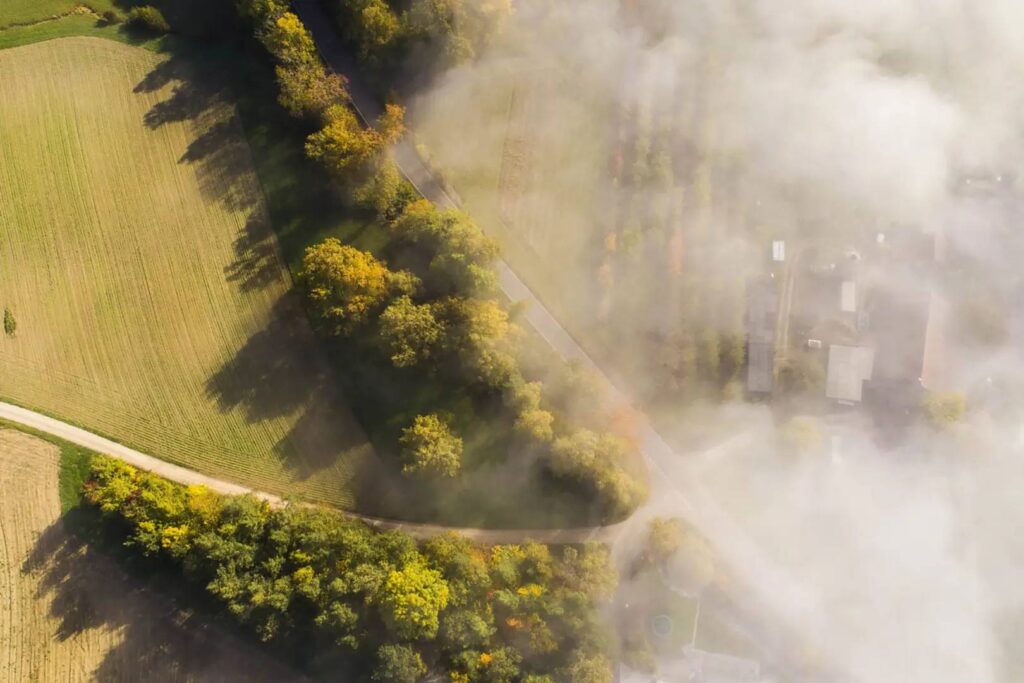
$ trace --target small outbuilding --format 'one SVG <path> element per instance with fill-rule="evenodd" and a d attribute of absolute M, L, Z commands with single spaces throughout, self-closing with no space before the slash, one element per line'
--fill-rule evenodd
<path fill-rule="evenodd" d="M 826 397 L 843 403 L 858 403 L 862 400 L 863 384 L 873 376 L 874 352 L 871 348 L 858 346 L 830 345 L 826 386 Z"/>

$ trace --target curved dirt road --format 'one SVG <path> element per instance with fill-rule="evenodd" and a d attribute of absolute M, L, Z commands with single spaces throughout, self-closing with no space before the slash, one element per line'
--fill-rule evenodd
<path fill-rule="evenodd" d="M 0 402 L 0 419 L 36 430 L 123 461 L 131 465 L 184 485 L 201 485 L 225 495 L 253 495 L 278 508 L 288 503 L 278 496 L 212 477 L 164 461 L 62 421 L 12 404 Z M 528 539 L 544 543 L 576 543 L 592 541 L 606 542 L 614 539 L 625 523 L 612 526 L 545 530 L 517 529 L 482 529 L 449 527 L 387 520 L 341 511 L 342 513 L 382 530 L 400 530 L 418 539 L 427 538 L 448 532 L 455 532 L 482 543 L 491 544 L 518 543 Z"/>

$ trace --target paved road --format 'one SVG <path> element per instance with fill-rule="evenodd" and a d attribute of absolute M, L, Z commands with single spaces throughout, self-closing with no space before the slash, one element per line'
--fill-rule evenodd
<path fill-rule="evenodd" d="M 19 424 L 123 461 L 131 465 L 184 485 L 201 485 L 225 495 L 253 495 L 279 508 L 288 503 L 281 497 L 215 478 L 167 462 L 51 417 L 8 403 L 0 402 L 0 419 Z M 613 526 L 546 530 L 516 529 L 496 530 L 450 527 L 394 521 L 350 513 L 343 513 L 381 530 L 401 530 L 416 538 L 422 539 L 453 531 L 482 543 L 491 544 L 516 543 L 529 539 L 545 543 L 574 543 L 592 541 L 609 542 L 624 528 L 622 524 Z"/>

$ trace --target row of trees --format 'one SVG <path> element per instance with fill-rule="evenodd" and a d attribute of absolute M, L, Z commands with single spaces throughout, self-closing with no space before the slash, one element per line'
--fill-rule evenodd
<path fill-rule="evenodd" d="M 596 434 L 562 422 L 542 405 L 542 385 L 525 379 L 517 361 L 519 331 L 497 300 L 480 296 L 495 287 L 492 265 L 497 249 L 463 213 L 438 211 L 425 200 L 409 204 L 392 226 L 400 251 L 411 245 L 406 262 L 418 271 L 393 270 L 375 257 L 331 238 L 307 249 L 299 282 L 310 301 L 316 327 L 329 336 L 370 338 L 396 369 L 424 367 L 430 376 L 466 387 L 482 395 L 498 395 L 513 414 L 514 428 L 526 447 L 547 453 L 549 472 L 597 503 L 604 519 L 620 519 L 638 506 L 646 494 L 641 484 L 622 467 L 630 451 L 627 443 L 609 434 Z M 440 415 L 420 415 L 402 434 L 404 472 L 417 476 L 454 477 L 460 472 L 461 440 Z"/>
<path fill-rule="evenodd" d="M 514 427 L 528 449 L 551 454 L 549 471 L 595 501 L 604 519 L 622 518 L 644 499 L 645 489 L 620 466 L 628 447 L 609 436 L 598 437 L 567 424 L 556 434 L 557 417 L 542 406 L 541 384 L 526 381 L 516 359 L 522 332 L 512 323 L 508 312 L 496 299 L 498 246 L 462 211 L 440 211 L 427 200 L 416 200 L 412 189 L 403 181 L 388 149 L 404 134 L 403 109 L 391 104 L 373 127 L 363 127 L 351 109 L 343 79 L 325 71 L 309 32 L 281 0 L 239 0 L 243 15 L 255 23 L 257 36 L 276 60 L 282 105 L 296 116 L 314 119 L 322 126 L 307 139 L 306 155 L 322 164 L 353 201 L 372 210 L 390 226 L 387 250 L 395 269 L 373 255 L 331 238 L 307 249 L 299 279 L 319 332 L 332 337 L 370 339 L 397 369 L 417 369 L 485 395 L 500 397 L 513 412 Z M 419 415 L 401 434 L 405 472 L 414 476 L 455 477 L 461 469 L 462 442 L 442 415 Z M 450 26 L 472 26 L 477 12 L 502 14 L 499 4 L 435 1 L 413 3 L 402 25 L 444 16 Z M 376 26 L 383 12 L 393 10 L 382 2 L 343 2 L 342 12 Z M 370 29 L 357 22 L 348 28 L 361 35 Z M 574 457 L 559 457 L 558 452 L 572 452 Z"/>
<path fill-rule="evenodd" d="M 333 5 L 343 36 L 356 47 L 364 64 L 373 67 L 393 67 L 410 54 L 426 51 L 432 67 L 446 68 L 472 60 L 497 37 L 512 11 L 512 0 L 414 0 L 410 3 L 393 0 L 335 0 Z"/>
<path fill-rule="evenodd" d="M 85 499 L 109 518 L 122 524 L 130 550 L 167 561 L 223 604 L 230 615 L 264 641 L 274 642 L 309 661 L 328 662 L 340 680 L 372 680 L 387 683 L 409 683 L 440 675 L 453 682 L 524 683 L 610 683 L 610 663 L 603 653 L 608 643 L 597 610 L 610 598 L 617 581 L 604 546 L 567 547 L 558 553 L 535 543 L 483 547 L 455 535 L 439 535 L 420 546 L 401 532 L 380 532 L 328 510 L 292 506 L 276 509 L 252 496 L 225 497 L 200 486 L 183 487 L 110 458 L 96 456 L 84 488 Z"/>
<path fill-rule="evenodd" d="M 238 0 L 239 11 L 255 28 L 256 36 L 277 62 L 275 70 L 279 88 L 279 103 L 294 116 L 309 121 L 319 127 L 307 140 L 306 155 L 324 165 L 352 200 L 383 215 L 393 216 L 411 195 L 410 189 L 405 187 L 388 149 L 404 134 L 404 109 L 390 103 L 374 126 L 364 127 L 350 107 L 350 99 L 344 78 L 327 70 L 319 56 L 311 35 L 298 17 L 289 11 L 287 0 Z"/>

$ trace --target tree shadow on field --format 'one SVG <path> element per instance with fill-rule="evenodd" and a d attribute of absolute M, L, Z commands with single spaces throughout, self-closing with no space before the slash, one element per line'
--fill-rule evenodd
<path fill-rule="evenodd" d="M 237 353 L 207 380 L 206 391 L 223 411 L 242 409 L 248 422 L 255 423 L 296 415 L 296 422 L 276 448 L 283 462 L 302 479 L 333 465 L 342 457 L 353 454 L 357 449 L 370 449 L 362 429 L 351 415 L 328 363 L 295 296 L 290 293 L 281 297 L 271 311 L 270 321 L 262 330 L 252 335 Z"/>
<path fill-rule="evenodd" d="M 224 270 L 227 280 L 237 284 L 243 292 L 262 289 L 270 285 L 280 283 L 284 280 L 283 267 L 279 257 L 276 237 L 270 227 L 263 211 L 254 210 L 250 215 L 244 227 L 233 243 L 235 258 Z"/>
<path fill-rule="evenodd" d="M 167 96 L 154 104 L 143 117 L 144 124 L 151 129 L 177 123 L 186 123 L 197 133 L 179 157 L 179 163 L 194 167 L 202 195 L 209 201 L 219 203 L 231 211 L 258 210 L 261 202 L 261 194 L 252 159 L 241 124 L 234 108 L 228 79 L 215 64 L 202 64 L 193 56 L 183 52 L 171 56 L 156 66 L 134 88 L 135 94 L 158 93 L 170 89 Z"/>
<path fill-rule="evenodd" d="M 253 681 L 300 681 L 301 677 L 225 628 L 179 606 L 179 598 L 154 588 L 152 581 L 127 574 L 113 558 L 87 544 L 69 532 L 63 520 L 57 520 L 41 533 L 31 553 L 21 566 L 22 576 L 36 578 L 35 604 L 57 623 L 54 638 L 62 647 L 85 653 L 103 651 L 104 644 L 112 643 L 88 678 L 99 682 L 137 680 L 171 680 L 218 681 L 229 679 Z M 86 659 L 80 665 L 94 664 Z"/>

